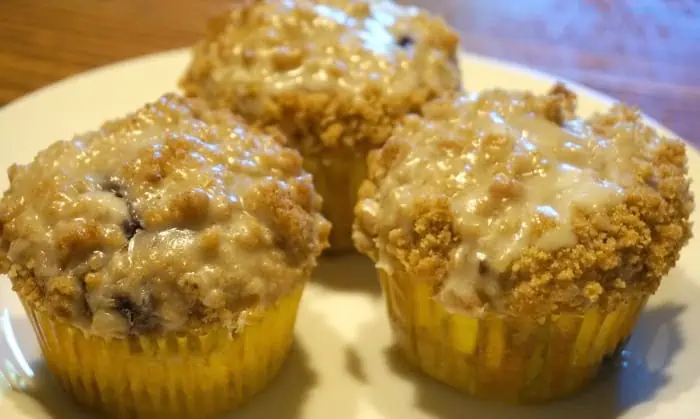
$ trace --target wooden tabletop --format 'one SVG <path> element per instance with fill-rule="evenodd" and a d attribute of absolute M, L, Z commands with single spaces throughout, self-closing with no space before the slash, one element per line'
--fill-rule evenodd
<path fill-rule="evenodd" d="M 519 1 L 497 0 L 405 0 L 401 2 L 421 5 L 440 14 L 460 31 L 464 47 L 469 51 L 519 62 L 590 86 L 641 108 L 688 140 L 700 147 L 700 0 L 537 0 Z M 234 0 L 0 0 L 0 106 L 31 91 L 73 74 L 122 59 L 191 44 L 201 35 L 207 17 L 223 9 Z"/>

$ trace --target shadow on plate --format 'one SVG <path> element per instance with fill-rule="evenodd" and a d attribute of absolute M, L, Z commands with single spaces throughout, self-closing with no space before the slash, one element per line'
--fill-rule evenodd
<path fill-rule="evenodd" d="M 264 419 L 282 416 L 292 418 L 302 418 L 302 408 L 307 398 L 309 391 L 314 388 L 318 381 L 317 373 L 311 368 L 308 353 L 297 338 L 293 347 L 288 360 L 277 378 L 272 382 L 268 388 L 233 413 L 226 415 L 221 419 Z"/>
<path fill-rule="evenodd" d="M 382 379 L 381 387 L 408 387 L 413 394 L 411 406 L 405 406 L 377 391 L 371 401 L 386 418 L 413 417 L 411 410 L 418 409 L 427 417 L 445 419 L 477 418 L 482 419 L 560 419 L 564 413 L 567 419 L 599 419 L 618 418 L 633 410 L 632 417 L 650 417 L 657 405 L 650 400 L 668 403 L 695 386 L 700 378 L 700 360 L 692 351 L 682 348 L 700 348 L 700 336 L 692 333 L 696 318 L 700 318 L 700 289 L 687 278 L 674 278 L 674 286 L 663 287 L 662 305 L 652 303 L 642 315 L 632 337 L 623 351 L 615 358 L 608 360 L 596 380 L 583 391 L 566 399 L 541 405 L 516 406 L 470 398 L 426 376 L 407 364 L 392 344 L 384 348 L 384 360 L 392 377 Z M 388 321 L 365 325 L 360 336 L 361 341 L 373 341 L 379 327 L 388 327 Z"/>
<path fill-rule="evenodd" d="M 368 257 L 357 253 L 351 253 L 340 255 L 324 255 L 321 259 L 318 267 L 314 273 L 313 277 L 313 281 L 320 285 L 333 291 L 348 292 L 363 292 L 375 295 L 379 295 L 381 291 L 373 263 Z"/>

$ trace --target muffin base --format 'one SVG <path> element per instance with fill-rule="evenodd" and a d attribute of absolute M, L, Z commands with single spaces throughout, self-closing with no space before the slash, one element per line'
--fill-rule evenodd
<path fill-rule="evenodd" d="M 643 296 L 631 298 L 614 311 L 605 313 L 593 308 L 582 314 L 560 314 L 538 321 L 492 315 L 485 315 L 478 318 L 459 313 L 450 313 L 434 300 L 430 284 L 408 278 L 393 278 L 380 271 L 381 282 L 392 326 L 399 348 L 409 363 L 436 379 L 470 395 L 481 398 L 520 403 L 538 403 L 566 396 L 582 388 L 595 377 L 605 357 L 612 354 L 628 338 L 647 299 Z"/>
<path fill-rule="evenodd" d="M 275 305 L 249 316 L 250 322 L 240 333 L 232 335 L 227 329 L 217 327 L 202 334 L 170 334 L 155 336 L 138 336 L 121 339 L 110 339 L 91 335 L 28 304 L 24 305 L 37 336 L 48 366 L 66 390 L 82 404 L 99 409 L 116 418 L 210 418 L 232 409 L 244 402 L 263 389 L 276 375 L 286 358 L 292 342 L 296 314 L 302 291 L 301 286 L 279 300 Z"/>
<path fill-rule="evenodd" d="M 366 153 L 357 153 L 340 152 L 336 153 L 324 153 L 304 156 L 304 168 L 313 175 L 314 184 L 317 192 L 323 197 L 323 215 L 333 224 L 329 238 L 330 246 L 329 253 L 341 253 L 354 251 L 354 245 L 352 239 L 352 228 L 354 217 L 354 210 L 357 199 L 357 192 L 366 176 Z"/>

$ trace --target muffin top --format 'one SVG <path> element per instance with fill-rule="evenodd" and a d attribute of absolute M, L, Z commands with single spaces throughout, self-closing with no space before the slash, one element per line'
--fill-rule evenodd
<path fill-rule="evenodd" d="M 318 213 L 322 201 L 314 191 L 311 176 L 303 171 L 300 154 L 284 146 L 282 137 L 252 129 L 226 111 L 211 111 L 200 102 L 167 95 L 122 119 L 106 123 L 99 130 L 56 143 L 40 153 L 28 165 L 13 165 L 8 171 L 10 186 L 0 202 L 0 264 L 9 274 L 23 299 L 39 309 L 47 310 L 95 334 L 110 336 L 177 331 L 196 331 L 214 323 L 236 330 L 255 307 L 265 307 L 307 279 L 321 250 L 326 247 L 329 225 Z"/>
<path fill-rule="evenodd" d="M 207 36 L 194 50 L 194 58 L 181 84 L 188 94 L 203 97 L 219 106 L 231 107 L 258 124 L 279 124 L 294 139 L 306 139 L 310 149 L 353 145 L 358 142 L 383 143 L 389 135 L 388 119 L 413 110 L 438 93 L 457 90 L 460 85 L 460 76 L 456 63 L 457 36 L 443 21 L 417 8 L 400 6 L 386 0 L 258 0 L 236 5 L 227 13 L 211 21 Z"/>
<path fill-rule="evenodd" d="M 622 302 L 628 293 L 653 293 L 662 277 L 674 265 L 691 232 L 688 218 L 694 204 L 686 172 L 685 148 L 681 141 L 663 137 L 645 125 L 638 111 L 621 105 L 587 119 L 575 118 L 575 95 L 558 85 L 548 94 L 539 96 L 528 93 L 497 90 L 436 100 L 424 107 L 424 118 L 408 116 L 382 149 L 369 156 L 369 180 L 362 186 L 356 212 L 354 239 L 359 249 L 374 258 L 378 267 L 399 278 L 408 276 L 431 282 L 436 298 L 450 309 L 478 314 L 488 310 L 509 314 L 546 315 L 562 311 L 578 311 L 595 304 L 607 310 Z"/>

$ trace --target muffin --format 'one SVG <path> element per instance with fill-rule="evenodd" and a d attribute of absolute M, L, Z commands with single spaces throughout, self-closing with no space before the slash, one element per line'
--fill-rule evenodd
<path fill-rule="evenodd" d="M 572 393 L 593 379 L 603 359 L 627 339 L 648 297 L 655 292 L 665 274 L 674 266 L 691 233 L 689 215 L 694 205 L 687 176 L 685 147 L 681 141 L 663 137 L 645 125 L 639 112 L 621 104 L 585 120 L 575 117 L 575 95 L 558 85 L 545 95 L 497 90 L 435 100 L 424 107 L 424 117 L 407 116 L 381 150 L 372 152 L 368 159 L 369 178 L 360 189 L 353 236 L 358 249 L 375 260 L 398 345 L 408 360 L 426 373 L 469 394 L 487 398 L 523 403 L 544 401 Z"/>
<path fill-rule="evenodd" d="M 320 214 L 321 198 L 314 192 L 311 175 L 304 172 L 299 152 L 283 145 L 283 137 L 253 129 L 226 111 L 210 111 L 200 101 L 167 95 L 121 119 L 105 123 L 98 130 L 50 145 L 26 165 L 13 165 L 8 171 L 10 186 L 0 202 L 0 266 L 7 272 L 35 330 L 49 369 L 78 401 L 118 417 L 208 418 L 234 407 L 262 389 L 277 373 L 290 347 L 298 302 L 320 252 L 326 247 L 330 225 Z"/>
<path fill-rule="evenodd" d="M 258 0 L 235 6 L 227 13 L 211 21 L 206 38 L 195 47 L 191 64 L 180 84 L 187 95 L 202 97 L 217 107 L 228 107 L 256 125 L 278 127 L 288 136 L 291 145 L 302 153 L 305 168 L 312 173 L 317 189 L 324 199 L 323 212 L 333 225 L 330 241 L 333 251 L 353 249 L 351 237 L 353 212 L 358 187 L 366 175 L 366 153 L 386 142 L 396 121 L 405 114 L 419 111 L 422 104 L 443 93 L 460 89 L 460 75 L 456 59 L 457 35 L 441 20 L 413 7 L 400 6 L 385 0 Z"/>

